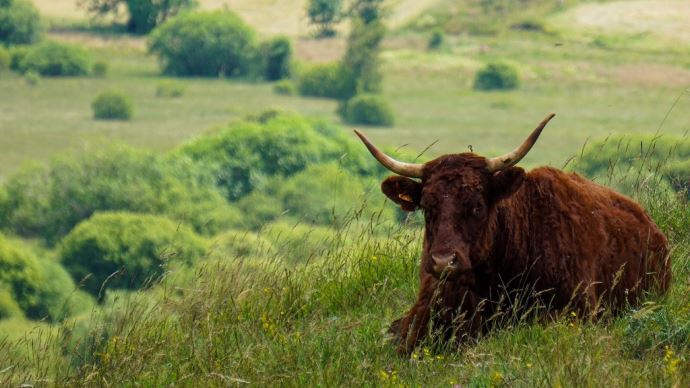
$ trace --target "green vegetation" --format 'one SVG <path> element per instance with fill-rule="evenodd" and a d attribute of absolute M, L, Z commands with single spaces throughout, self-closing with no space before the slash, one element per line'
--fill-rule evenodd
<path fill-rule="evenodd" d="M 309 0 L 307 7 L 307 16 L 309 17 L 310 23 L 317 26 L 318 30 L 317 37 L 330 37 L 336 34 L 334 27 L 342 16 L 343 0 Z"/>
<path fill-rule="evenodd" d="M 166 0 L 162 1 L 158 0 L 80 0 L 80 5 L 90 13 L 96 16 L 104 16 L 110 14 L 117 14 L 120 7 L 126 6 L 128 14 L 127 30 L 134 33 L 143 34 L 149 32 L 169 18 L 183 10 L 191 8 L 196 4 L 196 0 Z"/>
<path fill-rule="evenodd" d="M 177 81 L 171 80 L 166 80 L 157 84 L 156 91 L 156 96 L 163 98 L 177 98 L 181 97 L 185 94 L 186 90 L 186 86 L 182 83 Z"/>
<path fill-rule="evenodd" d="M 302 72 L 299 78 L 299 91 L 302 96 L 323 97 L 338 99 L 344 97 L 344 86 L 345 82 L 344 75 L 344 71 L 339 63 L 329 63 L 314 65 Z"/>
<path fill-rule="evenodd" d="M 33 43 L 39 39 L 42 31 L 42 29 L 39 12 L 30 0 L 0 0 L 0 42 L 8 45 L 25 44 Z"/>
<path fill-rule="evenodd" d="M 273 91 L 277 94 L 290 96 L 298 94 L 298 88 L 295 82 L 291 80 L 287 79 L 276 82 L 273 86 Z"/>
<path fill-rule="evenodd" d="M 11 61 L 11 55 L 9 51 L 2 46 L 0 46 L 0 72 L 10 69 Z"/>
<path fill-rule="evenodd" d="M 514 66 L 506 63 L 498 62 L 496 63 L 490 63 L 477 72 L 474 82 L 474 88 L 477 90 L 489 91 L 490 90 L 505 90 L 514 89 L 519 86 L 519 78 L 518 73 Z"/>
<path fill-rule="evenodd" d="M 206 244 L 187 227 L 158 216 L 127 213 L 106 213 L 97 214 L 76 226 L 64 239 L 60 247 L 60 260 L 70 274 L 84 285 L 84 289 L 100 299 L 104 289 L 138 289 L 157 278 L 164 270 L 169 261 L 178 261 L 191 264 L 204 254 Z"/>
<path fill-rule="evenodd" d="M 387 126 L 392 126 L 394 123 L 394 114 L 392 109 L 383 97 L 379 95 L 364 94 L 360 94 L 347 101 L 342 109 L 342 116 L 345 122 L 353 124 Z"/>
<path fill-rule="evenodd" d="M 291 73 L 291 63 L 293 51 L 289 38 L 285 37 L 277 37 L 263 43 L 259 49 L 262 60 L 262 65 L 264 69 L 263 78 L 269 81 L 277 81 L 288 77 Z"/>
<path fill-rule="evenodd" d="M 20 55 L 17 66 L 20 72 L 25 73 L 32 71 L 38 73 L 42 76 L 79 76 L 88 74 L 91 68 L 89 52 L 77 46 L 48 41 L 30 47 L 26 52 L 18 51 L 16 55 Z"/>
<path fill-rule="evenodd" d="M 109 90 L 101 93 L 92 101 L 92 107 L 95 119 L 116 120 L 129 120 L 132 118 L 134 109 L 132 98 L 123 92 L 118 90 Z"/>
<path fill-rule="evenodd" d="M 96 77 L 104 77 L 107 75 L 109 67 L 108 63 L 103 61 L 98 61 L 94 63 L 92 70 L 92 74 Z"/>
<path fill-rule="evenodd" d="M 243 22 L 241 18 L 231 11 L 216 11 L 214 12 L 199 12 L 182 14 L 170 20 L 154 31 L 149 40 L 149 51 L 158 56 L 165 74 L 181 76 L 233 77 L 245 76 L 250 74 L 255 54 L 255 33 L 253 29 Z"/>
<path fill-rule="evenodd" d="M 427 45 L 428 49 L 433 50 L 440 48 L 444 41 L 445 37 L 443 30 L 439 29 L 441 28 L 436 28 L 432 30 L 432 31 Z"/>

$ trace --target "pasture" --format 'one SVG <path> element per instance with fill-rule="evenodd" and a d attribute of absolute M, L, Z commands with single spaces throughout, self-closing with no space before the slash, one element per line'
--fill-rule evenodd
<path fill-rule="evenodd" d="M 198 262 L 160 265 L 162 277 L 148 278 L 142 290 L 120 289 L 91 297 L 90 307 L 59 322 L 3 315 L 5 288 L 0 286 L 0 382 L 40 386 L 167 385 L 192 386 L 202 381 L 211 386 L 449 386 L 453 387 L 688 386 L 690 371 L 690 211 L 686 191 L 671 192 L 660 174 L 637 180 L 629 194 L 642 203 L 669 238 L 672 249 L 674 282 L 667 296 L 656 296 L 616 317 L 606 316 L 595 322 L 567 315 L 543 320 L 517 309 L 501 312 L 496 330 L 457 349 L 430 340 L 407 358 L 398 356 L 384 332 L 413 303 L 419 286 L 418 269 L 423 231 L 417 216 L 403 222 L 378 189 L 381 172 L 370 167 L 348 191 L 348 180 L 357 174 L 334 158 L 308 164 L 294 175 L 270 176 L 263 170 L 249 170 L 255 192 L 230 202 L 228 210 L 252 221 L 222 220 L 217 228 L 193 225 L 206 252 Z M 389 0 L 388 32 L 381 52 L 384 95 L 396 114 L 394 127 L 360 127 L 375 143 L 415 155 L 425 149 L 422 159 L 471 149 L 487 157 L 502 154 L 517 146 L 548 112 L 558 113 L 521 167 L 546 165 L 561 168 L 585 153 L 590 143 L 615 135 L 648 135 L 674 140 L 684 138 L 690 128 L 690 42 L 690 9 L 685 0 L 567 1 L 557 10 L 540 5 L 488 21 L 479 15 L 479 1 L 433 0 L 423 1 Z M 73 0 L 33 0 L 47 24 L 47 38 L 88 48 L 93 60 L 109 64 L 105 77 L 43 77 L 34 85 L 19 74 L 0 70 L 0 180 L 11 188 L 0 188 L 0 222 L 5 220 L 4 196 L 23 194 L 38 205 L 21 204 L 17 223 L 34 218 L 35 231 L 66 214 L 45 209 L 75 197 L 65 208 L 90 214 L 79 202 L 83 197 L 94 201 L 94 212 L 151 212 L 156 206 L 101 205 L 100 186 L 127 194 L 122 198 L 165 198 L 173 209 L 157 210 L 181 225 L 189 219 L 187 208 L 216 216 L 208 204 L 229 193 L 178 194 L 214 173 L 216 165 L 205 164 L 204 140 L 243 126 L 230 124 L 273 108 L 297 113 L 268 128 L 277 132 L 282 121 L 290 128 L 325 127 L 320 144 L 350 146 L 353 126 L 339 121 L 336 100 L 275 94 L 272 83 L 254 79 L 174 78 L 162 75 L 156 58 L 147 53 L 147 37 L 127 34 L 108 26 L 120 16 L 91 22 Z M 345 52 L 348 23 L 342 23 L 335 38 L 313 39 L 304 11 L 307 1 L 199 1 L 201 9 L 231 9 L 265 37 L 286 34 L 294 46 L 297 73 L 316 63 L 335 61 Z M 106 150 L 114 143 L 139 149 L 156 169 L 145 174 L 157 178 L 181 153 L 201 163 L 198 181 L 185 181 L 197 171 L 179 173 L 179 188 L 165 179 L 127 191 L 132 177 L 114 178 L 108 157 L 82 150 Z M 487 61 L 506 61 L 517 68 L 522 84 L 516 90 L 483 92 L 473 89 L 474 75 Z M 133 96 L 134 116 L 130 121 L 94 121 L 90 103 L 100 92 L 115 88 Z M 59 264 L 67 243 L 47 241 L 8 224 L 1 231 L 36 256 Z M 46 182 L 60 182 L 60 167 L 69 170 L 64 176 L 82 183 L 94 178 L 96 188 L 66 188 L 54 198 L 37 193 Z M 177 99 L 156 97 L 157 87 L 172 80 L 186 89 Z M 426 49 L 432 26 L 449 30 L 440 49 Z M 313 221 L 311 200 L 332 220 Z M 34 183 L 26 165 L 48 166 Z M 96 155 L 92 167 L 80 167 L 87 155 Z M 326 183 L 308 181 L 309 174 L 318 172 Z M 485 24 L 482 32 L 469 26 L 474 18 Z M 265 225 L 255 225 L 264 212 L 271 213 Z M 535 29 L 513 27 L 527 21 L 540 27 Z M 281 200 L 288 209 L 265 210 Z M 146 165 L 134 156 L 127 166 Z M 599 182 L 616 185 L 604 176 L 594 176 Z"/>

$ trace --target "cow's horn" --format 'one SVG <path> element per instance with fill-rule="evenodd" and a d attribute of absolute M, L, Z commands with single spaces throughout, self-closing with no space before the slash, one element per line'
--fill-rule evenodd
<path fill-rule="evenodd" d="M 494 172 L 502 170 L 513 166 L 523 159 L 536 142 L 542 131 L 550 120 L 556 115 L 552 113 L 545 118 L 534 130 L 528 138 L 516 149 L 502 156 L 492 158 L 487 161 L 487 167 L 489 171 Z"/>
<path fill-rule="evenodd" d="M 397 174 L 408 177 L 415 178 L 419 178 L 422 176 L 423 164 L 407 163 L 398 161 L 392 158 L 381 151 L 374 145 L 373 145 L 365 135 L 356 129 L 354 131 L 371 153 L 384 167 Z"/>

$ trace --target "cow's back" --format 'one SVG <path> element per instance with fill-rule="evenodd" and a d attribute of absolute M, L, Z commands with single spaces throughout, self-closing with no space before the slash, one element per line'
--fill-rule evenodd
<path fill-rule="evenodd" d="M 499 245 L 505 249 L 496 252 L 494 268 L 501 272 L 501 278 L 527 280 L 537 291 L 553 290 L 551 302 L 556 308 L 563 308 L 569 303 L 579 310 L 589 311 L 601 302 L 615 308 L 621 306 L 625 300 L 635 300 L 643 291 L 655 289 L 665 291 L 670 280 L 670 268 L 666 238 L 643 208 L 632 200 L 605 187 L 594 183 L 574 173 L 566 173 L 552 168 L 544 167 L 528 172 L 521 188 L 509 199 L 498 206 Z"/>

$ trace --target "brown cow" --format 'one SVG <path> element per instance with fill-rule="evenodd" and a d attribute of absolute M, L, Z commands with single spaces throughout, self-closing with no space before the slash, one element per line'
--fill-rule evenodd
<path fill-rule="evenodd" d="M 448 338 L 462 327 L 463 333 L 477 334 L 496 310 L 496 297 L 527 287 L 553 312 L 572 311 L 583 317 L 596 317 L 604 305 L 615 311 L 639 298 L 646 291 L 666 291 L 671 275 L 666 238 L 642 207 L 630 199 L 573 173 L 568 173 L 549 167 L 537 168 L 527 173 L 515 165 L 527 154 L 552 116 L 546 117 L 521 146 L 507 155 L 489 159 L 470 153 L 444 155 L 425 164 L 400 163 L 381 152 L 361 132 L 355 131 L 379 163 L 399 175 L 387 178 L 382 185 L 382 192 L 406 211 L 422 210 L 425 218 L 424 242 L 420 268 L 421 285 L 417 301 L 405 316 L 390 326 L 400 341 L 398 352 L 409 353 L 426 334 L 433 330 L 441 330 Z"/>

